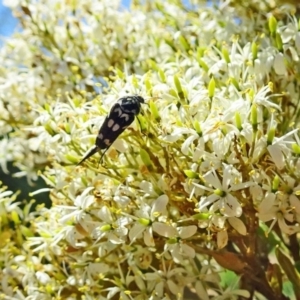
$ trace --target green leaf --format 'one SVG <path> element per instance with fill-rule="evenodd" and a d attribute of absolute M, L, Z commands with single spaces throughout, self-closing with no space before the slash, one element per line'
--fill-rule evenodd
<path fill-rule="evenodd" d="M 278 264 L 269 264 L 268 269 L 266 273 L 268 281 L 273 290 L 276 294 L 280 294 L 282 290 L 282 273 L 280 268 Z"/>
<path fill-rule="evenodd" d="M 292 146 L 291 146 L 294 153 L 298 155 L 300 155 L 300 146 L 296 144 L 292 144 Z"/>
<path fill-rule="evenodd" d="M 151 222 L 151 220 L 144 218 L 139 218 L 138 221 L 139 223 L 145 226 L 148 226 Z"/>
<path fill-rule="evenodd" d="M 185 175 L 189 178 L 192 179 L 197 179 L 199 178 L 199 174 L 191 170 L 184 170 Z"/>
<path fill-rule="evenodd" d="M 33 237 L 34 235 L 34 233 L 28 228 L 22 225 L 21 224 L 20 228 L 23 235 L 23 236 L 28 237 Z"/>
<path fill-rule="evenodd" d="M 183 90 L 179 79 L 176 74 L 175 76 L 174 74 L 174 82 L 178 95 L 180 99 L 184 99 L 184 95 Z"/>
<path fill-rule="evenodd" d="M 19 216 L 17 212 L 13 210 L 11 213 L 11 218 L 12 220 L 16 225 L 21 223 Z"/>
<path fill-rule="evenodd" d="M 210 99 L 213 98 L 213 97 L 215 93 L 215 86 L 216 86 L 214 78 L 211 78 L 211 79 L 208 85 L 208 94 Z"/>
<path fill-rule="evenodd" d="M 232 77 L 230 77 L 230 81 L 235 87 L 238 91 L 240 91 L 240 87 L 238 81 L 237 82 L 236 78 Z"/>
<path fill-rule="evenodd" d="M 196 214 L 192 216 L 194 218 L 192 219 L 198 220 L 202 220 L 200 221 L 207 220 L 211 217 L 211 214 L 209 213 L 199 213 L 197 214 Z"/>
<path fill-rule="evenodd" d="M 276 130 L 273 126 L 268 132 L 267 137 L 267 144 L 270 145 L 271 145 L 274 139 Z"/>
<path fill-rule="evenodd" d="M 254 131 L 257 131 L 258 125 L 258 116 L 257 107 L 256 105 L 252 105 L 251 110 L 251 120 L 252 126 Z"/>
<path fill-rule="evenodd" d="M 235 114 L 235 120 L 236 126 L 240 132 L 243 128 L 242 125 L 242 122 L 240 112 L 237 111 Z"/>
<path fill-rule="evenodd" d="M 278 191 L 279 183 L 280 183 L 280 179 L 278 175 L 276 175 L 273 180 L 272 185 L 272 192 L 275 193 Z"/>
<path fill-rule="evenodd" d="M 227 48 L 223 46 L 222 49 L 222 53 L 223 57 L 226 62 L 226 63 L 230 63 L 230 58 L 229 53 Z"/>
<path fill-rule="evenodd" d="M 200 58 L 197 59 L 197 60 L 200 67 L 206 72 L 210 71 L 209 70 L 209 68 L 207 64 Z"/>
<path fill-rule="evenodd" d="M 258 51 L 258 47 L 256 43 L 257 42 L 252 42 L 251 48 L 253 60 L 255 60 L 257 57 Z"/>
<path fill-rule="evenodd" d="M 149 101 L 149 105 L 151 113 L 151 114 L 154 118 L 156 121 L 160 121 L 160 119 L 161 119 L 156 105 L 153 100 L 151 100 Z"/>
<path fill-rule="evenodd" d="M 194 128 L 199 136 L 202 137 L 203 134 L 200 123 L 199 124 L 198 120 L 195 120 L 193 123 Z"/>
<path fill-rule="evenodd" d="M 190 47 L 185 37 L 181 35 L 179 37 L 179 41 L 182 46 L 184 47 L 185 51 L 189 52 L 187 51 L 191 48 Z"/>
<path fill-rule="evenodd" d="M 278 50 L 281 51 L 283 50 L 283 44 L 282 39 L 279 33 L 276 33 L 276 45 Z"/>
<path fill-rule="evenodd" d="M 143 149 L 140 149 L 140 155 L 143 162 L 148 168 L 150 167 L 151 169 L 152 165 L 152 162 L 150 157 L 147 151 Z"/>
<path fill-rule="evenodd" d="M 149 77 L 146 77 L 145 80 L 145 84 L 147 92 L 150 92 L 152 89 L 152 84 Z"/>
<path fill-rule="evenodd" d="M 295 267 L 298 273 L 300 273 L 300 261 L 296 261 L 298 262 L 295 262 Z"/>
<path fill-rule="evenodd" d="M 286 275 L 293 285 L 295 294 L 297 299 L 300 299 L 300 278 L 299 274 L 295 268 L 294 264 L 291 261 L 279 248 L 278 246 L 275 251 L 276 256 L 278 260 L 279 264 L 284 271 Z"/>
<path fill-rule="evenodd" d="M 276 18 L 272 15 L 269 19 L 268 26 L 269 24 L 269 29 L 272 35 L 274 35 L 276 33 L 277 27 L 277 22 Z"/>
<path fill-rule="evenodd" d="M 124 79 L 125 77 L 124 73 L 118 68 L 116 68 L 116 71 L 117 75 L 120 79 Z"/>
<path fill-rule="evenodd" d="M 158 72 L 161 80 L 164 84 L 166 82 L 166 78 L 165 74 L 163 70 L 159 69 Z"/>
<path fill-rule="evenodd" d="M 77 164 L 79 161 L 78 156 L 74 156 L 74 155 L 68 153 L 68 154 L 65 155 L 65 158 L 69 161 L 74 164 Z"/>
<path fill-rule="evenodd" d="M 138 121 L 141 131 L 142 132 L 143 132 L 147 131 L 147 123 L 146 118 L 142 115 L 140 113 L 137 117 Z"/>

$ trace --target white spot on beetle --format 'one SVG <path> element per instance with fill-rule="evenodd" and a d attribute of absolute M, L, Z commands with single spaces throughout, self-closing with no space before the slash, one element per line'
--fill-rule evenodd
<path fill-rule="evenodd" d="M 118 107 L 114 109 L 114 112 L 117 112 L 119 117 L 122 113 L 122 110 Z"/>
<path fill-rule="evenodd" d="M 112 129 L 112 131 L 118 131 L 120 128 L 121 127 L 117 124 L 115 124 Z"/>
<path fill-rule="evenodd" d="M 102 140 L 103 139 L 103 135 L 104 134 L 100 133 L 98 134 L 98 138 Z"/>
<path fill-rule="evenodd" d="M 124 118 L 125 118 L 126 122 L 129 120 L 129 115 L 124 113 L 125 114 L 123 114 L 119 117 Z"/>
<path fill-rule="evenodd" d="M 110 129 L 114 124 L 114 120 L 113 119 L 109 119 L 107 125 Z"/>
<path fill-rule="evenodd" d="M 104 139 L 104 142 L 108 147 L 111 143 L 109 139 Z"/>

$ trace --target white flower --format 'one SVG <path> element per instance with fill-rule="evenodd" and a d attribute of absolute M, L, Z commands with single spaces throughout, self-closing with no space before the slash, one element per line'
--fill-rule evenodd
<path fill-rule="evenodd" d="M 196 187 L 208 191 L 212 193 L 208 196 L 202 196 L 199 202 L 199 210 L 201 211 L 208 206 L 210 205 L 209 212 L 213 212 L 220 211 L 224 216 L 231 217 L 240 217 L 242 213 L 242 209 L 241 205 L 236 197 L 232 193 L 239 190 L 245 189 L 254 184 L 255 183 L 249 182 L 241 182 L 241 176 L 232 166 L 223 164 L 223 178 L 221 182 L 218 177 L 215 170 L 213 169 L 204 175 L 203 178 L 206 184 L 205 186 L 197 183 L 193 183 Z M 240 181 L 236 185 L 236 180 Z"/>
<path fill-rule="evenodd" d="M 80 222 L 80 221 L 84 216 L 86 214 L 86 210 L 94 203 L 94 196 L 88 194 L 95 188 L 93 187 L 89 187 L 84 190 L 81 194 L 74 199 L 74 205 L 76 206 L 56 206 L 56 208 L 61 208 L 63 209 L 73 211 L 67 215 L 65 211 L 63 216 L 60 220 L 60 222 L 65 223 L 70 220 L 75 220 L 75 222 Z"/>
<path fill-rule="evenodd" d="M 152 286 L 153 291 L 152 293 L 158 298 L 153 299 L 163 299 L 164 292 L 166 289 L 170 290 L 172 294 L 178 296 L 183 294 L 183 289 L 185 288 L 185 284 L 180 280 L 180 277 L 184 277 L 186 274 L 186 270 L 183 268 L 175 268 L 167 267 L 164 258 L 162 258 L 162 266 L 159 270 L 152 268 L 154 272 L 148 272 L 144 274 L 145 279 L 148 283 L 148 285 Z"/>
<path fill-rule="evenodd" d="M 50 276 L 47 273 L 39 271 L 37 273 L 36 271 L 36 276 L 38 281 L 43 285 L 49 284 L 51 280 Z"/>
<path fill-rule="evenodd" d="M 269 232 L 277 222 L 282 232 L 288 234 L 292 234 L 300 231 L 300 227 L 298 223 L 289 226 L 286 222 L 287 220 L 290 224 L 294 223 L 294 219 L 293 208 L 289 204 L 286 197 L 283 194 L 283 198 L 280 194 L 276 194 L 269 192 L 267 192 L 263 200 L 258 208 L 258 215 L 260 220 L 264 222 L 272 221 L 271 225 L 269 226 Z"/>
<path fill-rule="evenodd" d="M 153 228 L 154 224 L 158 221 L 162 221 L 162 219 L 166 213 L 166 207 L 168 203 L 168 197 L 165 195 L 161 195 L 153 202 L 152 207 L 146 203 L 142 204 L 141 209 L 136 213 L 139 218 L 134 226 L 130 230 L 129 237 L 132 242 L 143 234 L 145 244 L 150 247 L 155 246 L 153 235 Z"/>
<path fill-rule="evenodd" d="M 240 279 L 240 277 L 239 276 L 236 280 L 231 282 L 230 286 L 229 286 L 224 290 L 220 291 L 220 295 L 218 296 L 214 296 L 213 299 L 220 300 L 235 299 L 239 299 L 240 297 L 245 298 L 250 298 L 250 292 L 247 290 L 240 289 L 238 288 L 239 286 L 238 282 Z"/>
<path fill-rule="evenodd" d="M 165 237 L 170 238 L 165 245 L 165 251 L 169 251 L 173 258 L 176 263 L 181 263 L 184 257 L 188 257 L 193 258 L 195 255 L 195 250 L 184 242 L 183 240 L 187 239 L 193 236 L 197 231 L 197 226 L 193 225 L 182 227 L 175 227 L 165 224 L 156 222 L 158 223 L 153 224 L 153 229 L 156 233 Z"/>
<path fill-rule="evenodd" d="M 286 70 L 285 61 L 284 57 L 282 53 L 278 53 L 275 57 L 274 62 L 274 68 L 275 72 L 279 75 L 284 75 L 286 74 Z"/>
<path fill-rule="evenodd" d="M 285 165 L 286 160 L 290 158 L 291 150 L 290 152 L 291 146 L 295 141 L 292 137 L 298 130 L 299 129 L 295 129 L 282 136 L 278 138 L 275 137 L 271 144 L 267 148 L 277 168 L 282 169 L 286 166 Z"/>
<path fill-rule="evenodd" d="M 148 196 L 152 197 L 156 197 L 158 196 L 152 183 L 148 181 L 144 180 L 142 182 L 141 180 L 140 186 L 138 186 L 142 189 L 141 190 L 145 192 L 145 197 Z"/>
<path fill-rule="evenodd" d="M 264 87 L 257 91 L 253 100 L 253 104 L 257 104 L 259 106 L 263 106 L 270 109 L 272 108 L 277 110 L 279 111 L 281 110 L 280 106 L 276 104 L 272 101 L 270 100 L 271 96 L 267 95 L 271 92 L 271 90 L 269 85 L 264 86 Z M 273 94 L 272 96 L 274 96 Z"/>
<path fill-rule="evenodd" d="M 110 210 L 107 206 L 103 206 L 98 213 L 98 217 L 104 222 L 100 222 L 97 227 L 94 231 L 94 236 L 97 240 L 96 243 L 105 237 L 110 243 L 116 244 L 120 244 L 125 242 L 128 231 L 127 226 L 130 222 L 128 217 L 120 217 L 113 216 Z"/>
<path fill-rule="evenodd" d="M 120 264 L 117 260 L 116 263 L 118 266 L 117 270 L 119 271 L 119 275 L 118 277 L 114 276 L 115 279 L 103 279 L 106 281 L 110 281 L 113 283 L 112 287 L 109 287 L 104 290 L 108 291 L 107 295 L 107 299 L 109 299 L 113 298 L 116 294 L 120 294 L 119 298 L 121 299 L 128 300 L 132 300 L 131 293 L 129 286 L 134 280 L 135 279 L 130 269 L 126 274 L 126 275 L 123 274 L 124 270 L 120 267 Z"/>

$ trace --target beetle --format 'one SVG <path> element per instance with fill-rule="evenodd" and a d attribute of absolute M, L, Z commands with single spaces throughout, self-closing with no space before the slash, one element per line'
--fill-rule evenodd
<path fill-rule="evenodd" d="M 112 144 L 125 129 L 133 122 L 135 117 L 140 113 L 141 107 L 141 103 L 146 103 L 143 97 L 136 95 L 126 96 L 120 98 L 112 107 L 99 130 L 98 134 L 96 138 L 95 145 L 91 148 L 77 165 L 81 164 L 87 159 L 104 148 L 104 151 L 100 158 L 100 162 L 106 152 Z"/>

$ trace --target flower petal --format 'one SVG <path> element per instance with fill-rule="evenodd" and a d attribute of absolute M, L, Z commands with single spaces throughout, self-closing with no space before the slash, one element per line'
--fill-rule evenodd
<path fill-rule="evenodd" d="M 239 233 L 242 235 L 246 235 L 247 234 L 247 230 L 245 224 L 238 218 L 234 217 L 230 217 L 229 219 L 228 217 L 228 221 L 231 226 Z"/>
<path fill-rule="evenodd" d="M 180 238 L 182 239 L 186 239 L 194 235 L 197 231 L 197 226 L 193 225 L 189 225 L 191 226 L 179 227 L 177 228 L 179 233 Z"/>
<path fill-rule="evenodd" d="M 158 234 L 162 236 L 170 238 L 170 237 L 174 237 L 178 236 L 177 230 L 173 227 L 163 223 L 158 222 L 154 222 L 152 226 L 153 230 L 154 231 Z"/>
<path fill-rule="evenodd" d="M 162 213 L 166 210 L 166 206 L 167 206 L 169 200 L 167 195 L 161 195 L 154 201 L 153 206 L 151 210 L 151 217 L 152 217 L 154 213 Z"/>
<path fill-rule="evenodd" d="M 226 230 L 224 230 L 217 233 L 217 245 L 219 249 L 223 248 L 227 245 L 228 241 L 228 234 Z"/>

